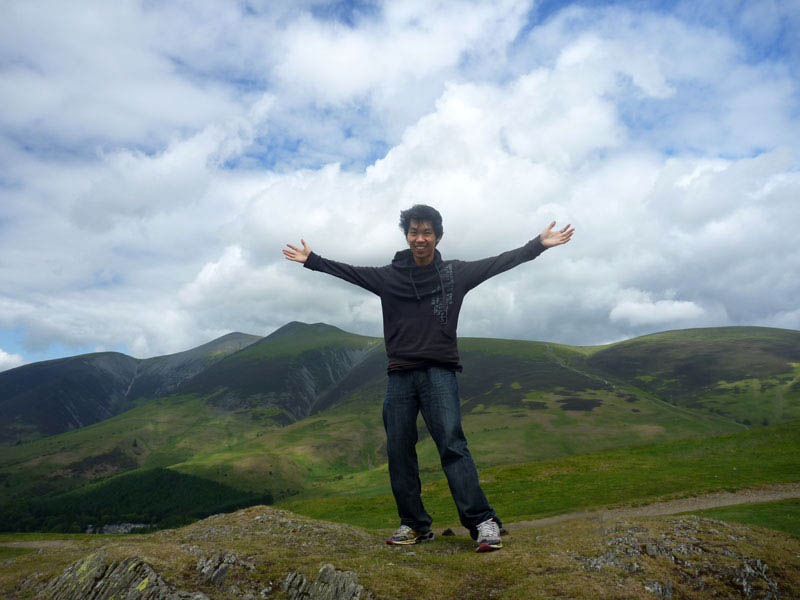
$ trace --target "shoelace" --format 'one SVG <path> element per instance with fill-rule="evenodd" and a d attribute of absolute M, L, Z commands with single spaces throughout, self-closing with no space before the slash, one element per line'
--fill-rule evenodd
<path fill-rule="evenodd" d="M 477 527 L 480 538 L 499 537 L 499 527 L 497 523 L 493 520 L 487 520 L 487 521 L 480 523 Z"/>
<path fill-rule="evenodd" d="M 406 525 L 401 525 L 395 533 L 394 535 L 396 536 L 400 536 L 404 535 L 408 533 L 413 530 L 408 526 Z"/>

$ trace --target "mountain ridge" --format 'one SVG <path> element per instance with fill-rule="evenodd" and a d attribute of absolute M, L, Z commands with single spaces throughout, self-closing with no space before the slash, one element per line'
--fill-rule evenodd
<path fill-rule="evenodd" d="M 355 335 L 327 325 L 294 322 L 269 336 L 226 354 L 164 396 L 151 399 L 89 426 L 14 446 L 5 445 L 0 459 L 0 506 L 38 495 L 57 495 L 126 473 L 146 480 L 151 469 L 162 468 L 237 489 L 244 497 L 266 493 L 279 500 L 298 493 L 321 493 L 330 482 L 349 481 L 349 486 L 386 494 L 385 441 L 380 409 L 385 389 L 386 362 L 380 338 Z M 800 331 L 732 328 L 711 331 L 690 330 L 598 347 L 573 347 L 551 343 L 485 338 L 459 339 L 464 371 L 459 377 L 463 426 L 481 468 L 554 459 L 575 454 L 731 433 L 800 418 Z M 698 379 L 673 377 L 699 350 L 718 359 L 704 363 L 710 371 L 694 389 L 693 405 L 668 395 L 673 388 L 685 393 Z M 439 457 L 421 420 L 417 450 L 423 483 L 440 479 Z M 749 359 L 755 348 L 763 359 L 751 370 Z M 642 375 L 640 364 L 652 364 L 652 375 Z M 769 337 L 775 338 L 779 350 L 770 354 Z"/>
<path fill-rule="evenodd" d="M 232 352 L 260 340 L 259 336 L 233 332 L 191 349 L 171 354 L 143 359 L 138 359 L 119 352 L 98 352 L 47 360 L 20 366 L 0 373 L 0 444 L 36 438 L 90 425 L 130 409 L 143 397 L 153 397 L 167 393 L 208 366 Z"/>

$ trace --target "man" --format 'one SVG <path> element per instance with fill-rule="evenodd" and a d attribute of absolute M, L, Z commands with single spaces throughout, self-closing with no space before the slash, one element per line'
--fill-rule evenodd
<path fill-rule="evenodd" d="M 381 297 L 385 343 L 388 360 L 388 381 L 383 411 L 390 479 L 401 522 L 400 528 L 386 541 L 390 544 L 404 545 L 433 540 L 432 519 L 423 506 L 415 446 L 417 441 L 416 419 L 420 410 L 439 452 L 443 468 L 462 523 L 477 542 L 477 552 L 501 549 L 500 522 L 481 489 L 475 464 L 469 452 L 461 424 L 460 403 L 455 372 L 460 370 L 456 331 L 459 312 L 466 293 L 487 279 L 534 258 L 547 248 L 567 243 L 575 231 L 568 226 L 553 232 L 554 221 L 538 236 L 520 248 L 478 261 L 443 260 L 436 247 L 443 235 L 442 218 L 438 211 L 426 205 L 417 205 L 400 213 L 400 224 L 410 249 L 397 252 L 391 264 L 383 267 L 356 267 L 323 258 L 313 252 L 303 239 L 301 249 L 290 244 L 282 251 L 287 259 L 301 263 L 307 268 L 336 276 L 376 294 Z"/>

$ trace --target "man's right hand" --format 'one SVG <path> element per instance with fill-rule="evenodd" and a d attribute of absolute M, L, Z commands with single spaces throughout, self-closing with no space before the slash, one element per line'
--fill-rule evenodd
<path fill-rule="evenodd" d="M 304 239 L 300 239 L 303 247 L 304 248 L 300 249 L 288 243 L 287 245 L 289 249 L 283 249 L 282 251 L 286 259 L 301 263 L 305 263 L 311 251 L 310 247 L 306 243 Z"/>

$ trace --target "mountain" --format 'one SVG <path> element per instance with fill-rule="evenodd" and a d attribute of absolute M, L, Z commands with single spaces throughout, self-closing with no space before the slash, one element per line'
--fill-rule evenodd
<path fill-rule="evenodd" d="M 177 387 L 177 393 L 207 396 L 212 405 L 233 411 L 258 409 L 267 412 L 276 423 L 284 425 L 306 417 L 318 408 L 317 401 L 344 379 L 350 371 L 371 354 L 382 358 L 381 339 L 353 334 L 323 323 L 309 325 L 297 322 L 291 322 L 250 346 L 226 357 Z"/>
<path fill-rule="evenodd" d="M 103 352 L 46 361 L 23 366 L 0 373 L 0 441 L 5 442 L 51 435 L 70 429 L 76 429 L 106 419 L 128 408 L 127 391 L 136 372 L 138 360 L 123 354 L 112 352 Z"/>
<path fill-rule="evenodd" d="M 173 388 L 169 394 L 143 401 L 127 411 L 82 428 L 15 446 L 4 446 L 0 455 L 0 509 L 22 502 L 19 514 L 27 514 L 24 503 L 35 495 L 54 499 L 47 506 L 57 506 L 60 495 L 92 485 L 89 495 L 108 498 L 115 478 L 126 474 L 128 485 L 151 482 L 152 469 L 164 469 L 238 491 L 243 498 L 261 494 L 280 499 L 292 495 L 324 494 L 334 482 L 338 494 L 343 488 L 388 494 L 381 406 L 385 389 L 385 358 L 381 339 L 352 334 L 325 324 L 290 323 L 272 334 L 219 359 Z M 765 328 L 734 327 L 666 332 L 604 346 L 578 347 L 542 342 L 472 338 L 458 340 L 464 371 L 459 377 L 464 430 L 480 468 L 539 461 L 615 448 L 627 448 L 745 431 L 750 427 L 785 423 L 799 417 L 798 368 L 800 364 L 800 332 Z M 438 454 L 420 419 L 418 453 L 423 484 L 441 479 Z"/>
<path fill-rule="evenodd" d="M 29 440 L 87 426 L 111 417 L 133 407 L 138 400 L 154 398 L 169 393 L 183 382 L 227 355 L 258 341 L 261 337 L 240 333 L 231 333 L 196 348 L 174 354 L 146 359 L 138 359 L 116 352 L 94 353 L 34 363 L 0 373 L 0 443 Z"/>

